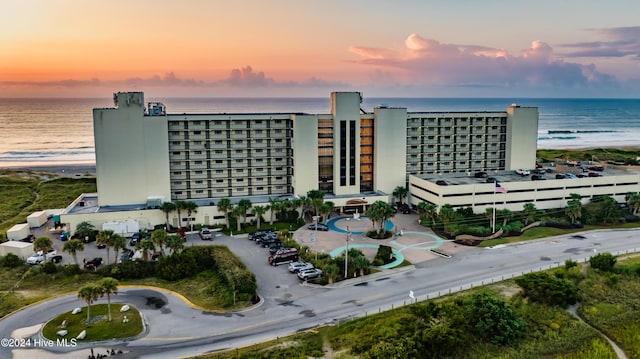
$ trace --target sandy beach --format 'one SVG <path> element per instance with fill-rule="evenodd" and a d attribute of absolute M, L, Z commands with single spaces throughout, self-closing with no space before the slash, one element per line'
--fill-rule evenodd
<path fill-rule="evenodd" d="M 34 165 L 26 166 L 4 167 L 0 167 L 0 170 L 6 170 L 16 172 L 37 172 L 55 174 L 59 176 L 74 177 L 95 177 L 96 173 L 96 168 L 95 164 L 52 164 L 48 165 Z"/>

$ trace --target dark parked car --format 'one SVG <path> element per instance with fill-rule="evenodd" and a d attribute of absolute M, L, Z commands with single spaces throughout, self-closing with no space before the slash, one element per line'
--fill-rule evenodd
<path fill-rule="evenodd" d="M 485 183 L 493 183 L 497 182 L 497 179 L 493 177 L 488 177 L 487 179 L 486 177 Z"/>
<path fill-rule="evenodd" d="M 588 175 L 588 177 L 602 177 L 602 174 L 597 172 L 589 172 Z"/>
<path fill-rule="evenodd" d="M 547 179 L 543 176 L 538 174 L 534 174 L 531 176 L 531 180 L 534 181 L 546 180 Z"/>
<path fill-rule="evenodd" d="M 477 172 L 474 174 L 475 178 L 487 178 L 488 176 L 489 175 L 485 172 Z"/>
<path fill-rule="evenodd" d="M 438 185 L 442 186 L 446 186 L 449 184 L 444 180 L 437 180 L 435 183 Z"/>
<path fill-rule="evenodd" d="M 102 266 L 103 259 L 100 257 L 96 257 L 85 261 L 84 264 L 85 269 L 94 270 L 96 270 L 101 264 Z"/>
<path fill-rule="evenodd" d="M 590 166 L 589 165 L 588 170 L 595 171 L 604 171 L 604 167 L 603 166 L 599 166 L 595 165 L 596 166 Z"/>
<path fill-rule="evenodd" d="M 556 174 L 555 177 L 557 179 L 563 179 L 568 178 L 564 175 L 566 174 Z"/>
<path fill-rule="evenodd" d="M 62 256 L 60 255 L 55 255 L 51 257 L 50 261 L 54 263 L 60 263 L 62 260 Z"/>
<path fill-rule="evenodd" d="M 309 230 L 328 231 L 329 229 L 329 227 L 325 224 L 320 223 L 316 224 L 312 224 L 307 227 Z"/>

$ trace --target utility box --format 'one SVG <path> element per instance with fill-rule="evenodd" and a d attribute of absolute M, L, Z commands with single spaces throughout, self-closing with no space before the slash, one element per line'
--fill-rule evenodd
<path fill-rule="evenodd" d="M 31 256 L 34 252 L 32 243 L 17 241 L 8 241 L 0 244 L 0 255 L 5 257 L 8 253 L 12 253 L 24 260 Z"/>
<path fill-rule="evenodd" d="M 21 224 L 17 224 L 10 228 L 7 232 L 7 239 L 15 241 L 19 241 L 28 238 L 31 233 L 30 231 L 29 224 L 27 223 L 23 223 Z"/>
<path fill-rule="evenodd" d="M 27 224 L 28 222 L 30 228 L 36 228 L 40 227 L 46 223 L 47 221 L 47 212 L 43 211 L 39 211 L 31 214 L 27 217 Z"/>

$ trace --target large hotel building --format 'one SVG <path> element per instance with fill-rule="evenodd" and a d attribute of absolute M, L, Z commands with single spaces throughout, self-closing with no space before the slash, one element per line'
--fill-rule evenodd
<path fill-rule="evenodd" d="M 477 213 L 496 203 L 494 185 L 476 180 L 472 173 L 483 170 L 510 187 L 514 180 L 514 201 L 500 197 L 499 206 L 521 211 L 524 200 L 535 202 L 539 197 L 538 208 L 564 207 L 569 190 L 593 197 L 595 187 L 609 194 L 620 195 L 622 188 L 611 191 L 603 186 L 594 186 L 591 178 L 551 180 L 553 191 L 539 191 L 542 182 L 512 177 L 513 169 L 535 167 L 538 120 L 538 108 L 512 105 L 499 112 L 410 112 L 405 108 L 379 106 L 368 112 L 362 109 L 362 95 L 357 92 L 333 92 L 329 114 L 279 113 L 168 114 L 162 103 L 145 103 L 142 92 L 121 92 L 114 94 L 115 107 L 93 109 L 98 193 L 82 195 L 64 211 L 63 220 L 73 228 L 84 219 L 97 225 L 110 220 L 136 220 L 144 227 L 166 222 L 164 214 L 156 208 L 164 201 L 189 200 L 199 205 L 194 222 L 209 225 L 223 222 L 224 214 L 218 213 L 216 205 L 221 198 L 229 198 L 234 204 L 245 197 L 255 204 L 268 202 L 270 198 L 288 198 L 305 195 L 309 190 L 322 189 L 340 212 L 355 203 L 363 209 L 375 200 L 391 201 L 391 194 L 397 186 L 408 186 L 410 203 L 414 205 L 424 200 L 440 205 L 450 203 L 457 207 L 472 206 Z M 626 190 L 638 191 L 638 174 L 622 180 Z M 172 217 L 172 225 L 184 224 L 184 219 Z M 450 186 L 435 185 L 438 179 L 446 181 Z M 617 183 L 609 178 L 606 183 Z"/>

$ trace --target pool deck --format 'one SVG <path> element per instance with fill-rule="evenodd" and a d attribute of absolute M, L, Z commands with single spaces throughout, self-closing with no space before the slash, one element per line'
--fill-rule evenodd
<path fill-rule="evenodd" d="M 392 229 L 397 235 L 392 238 L 384 240 L 377 240 L 366 237 L 362 234 L 372 229 L 372 222 L 367 218 L 339 217 L 330 219 L 329 227 L 338 230 L 320 231 L 307 230 L 307 225 L 294 232 L 294 239 L 302 245 L 308 246 L 313 252 L 337 255 L 345 250 L 347 238 L 350 237 L 349 245 L 362 251 L 370 259 L 374 259 L 377 246 L 381 244 L 388 245 L 403 255 L 405 259 L 414 264 L 440 257 L 429 250 L 437 248 L 439 252 L 443 252 L 452 255 L 461 251 L 470 250 L 474 247 L 459 245 L 438 237 L 429 228 L 421 226 L 418 222 L 418 215 L 413 213 L 409 214 L 398 213 L 391 219 L 392 225 L 387 227 Z M 350 236 L 346 233 L 351 232 Z"/>

